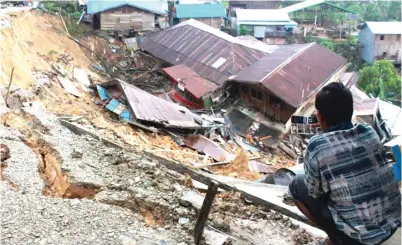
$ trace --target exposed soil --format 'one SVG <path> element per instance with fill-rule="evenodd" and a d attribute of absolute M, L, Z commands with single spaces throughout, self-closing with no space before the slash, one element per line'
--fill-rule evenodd
<path fill-rule="evenodd" d="M 67 188 L 62 196 L 64 198 L 74 199 L 75 198 L 82 198 L 93 199 L 98 191 L 99 189 L 99 187 L 92 186 L 90 185 L 86 185 L 70 184 L 68 188 Z"/>

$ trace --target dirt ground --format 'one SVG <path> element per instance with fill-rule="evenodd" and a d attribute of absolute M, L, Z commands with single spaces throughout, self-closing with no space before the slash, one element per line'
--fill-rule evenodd
<path fill-rule="evenodd" d="M 93 83 L 106 82 L 108 78 L 98 74 L 90 65 L 96 62 L 97 57 L 94 53 L 100 54 L 109 59 L 113 59 L 116 55 L 112 51 L 109 41 L 101 37 L 90 35 L 80 39 L 80 43 L 90 49 L 83 48 L 66 35 L 59 16 L 46 14 L 38 11 L 29 11 L 13 17 L 8 17 L 12 26 L 11 28 L 1 30 L 1 50 L 0 61 L 2 65 L 0 71 L 1 76 L 0 83 L 3 87 L 3 96 L 7 85 L 12 68 L 15 66 L 12 90 L 20 88 L 31 90 L 31 97 L 28 101 L 41 101 L 47 110 L 61 116 L 82 116 L 83 118 L 75 122 L 111 140 L 119 143 L 136 151 L 148 150 L 165 157 L 176 160 L 190 166 L 192 162 L 200 161 L 197 152 L 188 148 L 179 146 L 167 135 L 163 133 L 150 133 L 131 126 L 118 120 L 113 114 L 105 111 L 95 104 L 98 99 L 96 95 L 87 91 L 81 91 L 85 96 L 77 98 L 65 91 L 55 79 L 55 72 L 52 68 L 52 63 L 59 62 L 64 56 L 68 60 L 65 70 L 71 74 L 73 67 L 83 68 L 88 72 Z M 218 173 L 225 175 L 237 176 L 239 178 L 255 180 L 263 175 L 249 171 L 247 164 L 238 163 L 222 167 L 216 167 L 212 169 Z M 36 91 L 32 72 L 43 73 L 51 73 L 49 85 Z M 283 154 L 272 156 L 269 160 L 270 165 L 280 167 L 287 166 L 291 160 Z M 247 157 L 255 157 L 248 153 Z"/>

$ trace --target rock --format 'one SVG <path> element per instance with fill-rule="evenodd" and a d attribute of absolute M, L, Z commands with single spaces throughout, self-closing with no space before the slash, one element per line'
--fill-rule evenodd
<path fill-rule="evenodd" d="M 223 234 L 213 231 L 214 230 L 205 229 L 203 233 L 203 235 L 205 239 L 205 243 L 209 245 L 223 245 L 229 238 L 229 237 Z"/>
<path fill-rule="evenodd" d="M 200 210 L 202 206 L 204 199 L 205 198 L 197 193 L 198 192 L 192 191 L 187 191 L 187 192 L 183 194 L 179 201 L 181 205 L 187 207 L 191 206 L 198 210 Z"/>
<path fill-rule="evenodd" d="M 83 157 L 83 153 L 81 151 L 74 148 L 72 153 L 71 156 L 73 158 L 81 158 Z"/>
<path fill-rule="evenodd" d="M 214 219 L 216 220 L 212 220 L 212 225 L 213 227 L 222 231 L 226 232 L 230 231 L 230 225 L 228 223 L 221 219 Z"/>
<path fill-rule="evenodd" d="M 127 67 L 128 65 L 128 63 L 124 60 L 123 60 L 119 62 L 119 65 L 123 68 Z"/>
<path fill-rule="evenodd" d="M 179 222 L 179 224 L 183 225 L 188 223 L 189 222 L 189 218 L 187 217 L 181 217 L 178 222 Z"/>
<path fill-rule="evenodd" d="M 4 161 L 10 158 L 10 155 L 8 146 L 4 144 L 0 144 L 0 151 L 1 161 Z"/>

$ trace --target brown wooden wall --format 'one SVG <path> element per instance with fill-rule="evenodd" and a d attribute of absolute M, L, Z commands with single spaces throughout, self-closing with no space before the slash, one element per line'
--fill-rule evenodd
<path fill-rule="evenodd" d="M 113 9 L 102 12 L 100 16 L 100 26 L 101 30 L 110 31 L 122 31 L 126 30 L 139 31 L 153 31 L 155 27 L 155 14 L 148 12 L 129 6 L 124 6 L 117 8 Z"/>
<path fill-rule="evenodd" d="M 218 17 L 220 18 L 193 18 L 196 20 L 208 25 L 217 29 L 220 29 L 221 27 L 222 22 L 222 18 Z M 185 21 L 190 19 L 188 18 L 181 18 L 180 20 L 181 22 Z"/>
<path fill-rule="evenodd" d="M 286 123 L 291 116 L 295 111 L 296 109 L 282 101 L 260 85 L 240 84 L 238 92 L 239 93 L 239 97 L 258 110 L 263 113 L 278 121 Z M 259 100 L 253 97 L 252 96 L 252 89 L 262 92 L 262 100 Z"/>

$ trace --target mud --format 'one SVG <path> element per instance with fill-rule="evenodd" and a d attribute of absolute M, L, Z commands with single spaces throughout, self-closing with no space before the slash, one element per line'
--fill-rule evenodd
<path fill-rule="evenodd" d="M 89 199 L 93 199 L 95 196 L 99 191 L 99 187 L 92 186 L 87 184 L 80 185 L 76 184 L 70 184 L 62 196 L 64 198 L 74 199 L 77 198 L 81 199 L 84 198 Z"/>

